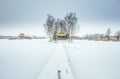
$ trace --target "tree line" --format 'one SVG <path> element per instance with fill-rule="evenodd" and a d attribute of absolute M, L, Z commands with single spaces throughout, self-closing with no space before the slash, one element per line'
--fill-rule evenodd
<path fill-rule="evenodd" d="M 112 31 L 110 28 L 108 28 L 105 33 L 106 34 L 98 34 L 100 33 L 94 34 L 87 34 L 83 37 L 81 39 L 95 40 L 101 41 L 99 40 L 108 41 L 120 41 L 120 31 L 119 30 L 114 33 L 114 35 L 111 35 Z"/>

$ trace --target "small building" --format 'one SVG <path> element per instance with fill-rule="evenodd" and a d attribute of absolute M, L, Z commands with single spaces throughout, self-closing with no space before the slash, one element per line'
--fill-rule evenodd
<path fill-rule="evenodd" d="M 66 39 L 66 33 L 63 31 L 59 31 L 56 36 L 57 36 L 58 39 Z"/>

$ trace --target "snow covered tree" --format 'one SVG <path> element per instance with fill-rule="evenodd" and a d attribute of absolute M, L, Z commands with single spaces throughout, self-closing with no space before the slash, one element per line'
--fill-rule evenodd
<path fill-rule="evenodd" d="M 54 29 L 54 33 L 53 37 L 56 41 L 57 33 L 60 31 L 66 32 L 67 28 L 66 27 L 66 22 L 63 20 L 57 19 L 55 23 Z"/>
<path fill-rule="evenodd" d="M 77 27 L 76 25 L 78 20 L 76 16 L 76 14 L 71 12 L 72 13 L 67 14 L 65 18 L 64 16 L 64 18 L 67 24 L 67 29 L 68 27 L 67 32 L 70 40 L 72 41 L 72 36 L 75 32 Z"/>
<path fill-rule="evenodd" d="M 44 25 L 45 29 L 47 33 L 50 38 L 50 43 L 52 40 L 52 39 L 54 31 L 55 19 L 52 15 L 47 15 L 46 23 Z"/>
<path fill-rule="evenodd" d="M 19 35 L 19 39 L 24 39 L 25 35 L 24 33 L 20 33 Z"/>
<path fill-rule="evenodd" d="M 69 12 L 68 16 L 67 14 L 65 18 L 64 16 L 64 19 L 60 20 L 60 19 L 55 20 L 55 18 L 53 16 L 49 15 L 47 15 L 46 23 L 44 25 L 45 29 L 47 33 L 50 38 L 50 43 L 52 40 L 52 38 L 53 40 L 56 36 L 59 30 L 60 31 L 65 32 L 66 36 L 65 35 L 65 39 L 68 39 L 72 41 L 72 37 L 76 30 L 78 26 L 76 26 L 78 20 L 76 16 L 76 14 L 71 12 L 70 14 Z"/>
<path fill-rule="evenodd" d="M 116 38 L 119 42 L 120 38 L 120 31 L 117 31 L 116 34 Z"/>
<path fill-rule="evenodd" d="M 66 22 L 65 20 L 60 20 L 60 28 L 61 30 L 66 32 L 67 31 Z"/>
<path fill-rule="evenodd" d="M 59 24 L 60 20 L 58 18 L 55 22 L 54 29 L 53 38 L 55 41 L 56 43 L 57 37 L 57 35 L 56 37 L 58 30 L 59 26 L 60 28 L 60 22 Z"/>
<path fill-rule="evenodd" d="M 106 32 L 106 36 L 109 42 L 110 38 L 111 30 L 109 27 Z"/>
<path fill-rule="evenodd" d="M 54 31 L 56 34 L 60 26 L 60 19 L 57 19 L 55 22 Z"/>

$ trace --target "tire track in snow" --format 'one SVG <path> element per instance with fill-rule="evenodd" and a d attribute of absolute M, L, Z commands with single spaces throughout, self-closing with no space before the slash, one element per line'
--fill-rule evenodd
<path fill-rule="evenodd" d="M 73 74 L 74 79 L 76 79 L 74 74 L 73 71 L 70 61 L 70 58 L 68 54 L 69 54 L 66 48 L 65 49 L 65 45 L 62 43 L 66 56 L 66 57 L 68 61 L 69 66 L 71 70 L 72 76 Z"/>
<path fill-rule="evenodd" d="M 43 70 L 39 75 L 37 79 L 74 79 L 70 66 L 67 58 L 66 55 L 65 51 L 63 47 L 62 43 L 59 43 L 57 47 L 54 52 L 50 57 Z M 62 73 L 57 73 L 60 71 Z"/>
<path fill-rule="evenodd" d="M 56 51 L 57 46 L 55 46 L 51 51 L 50 53 L 45 61 L 45 62 L 42 66 L 42 68 L 40 68 L 38 73 L 35 78 L 36 79 L 38 78 L 39 74 L 41 74 L 49 60 L 54 53 L 55 49 Z"/>

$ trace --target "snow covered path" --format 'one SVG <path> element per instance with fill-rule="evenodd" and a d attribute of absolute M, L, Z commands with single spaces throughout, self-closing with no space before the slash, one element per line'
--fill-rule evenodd
<path fill-rule="evenodd" d="M 74 79 L 73 75 L 71 71 L 71 69 L 69 65 L 69 60 L 67 58 L 65 50 L 63 47 L 62 43 L 60 43 L 56 48 L 53 53 L 49 60 L 43 69 L 39 74 L 37 79 Z"/>

